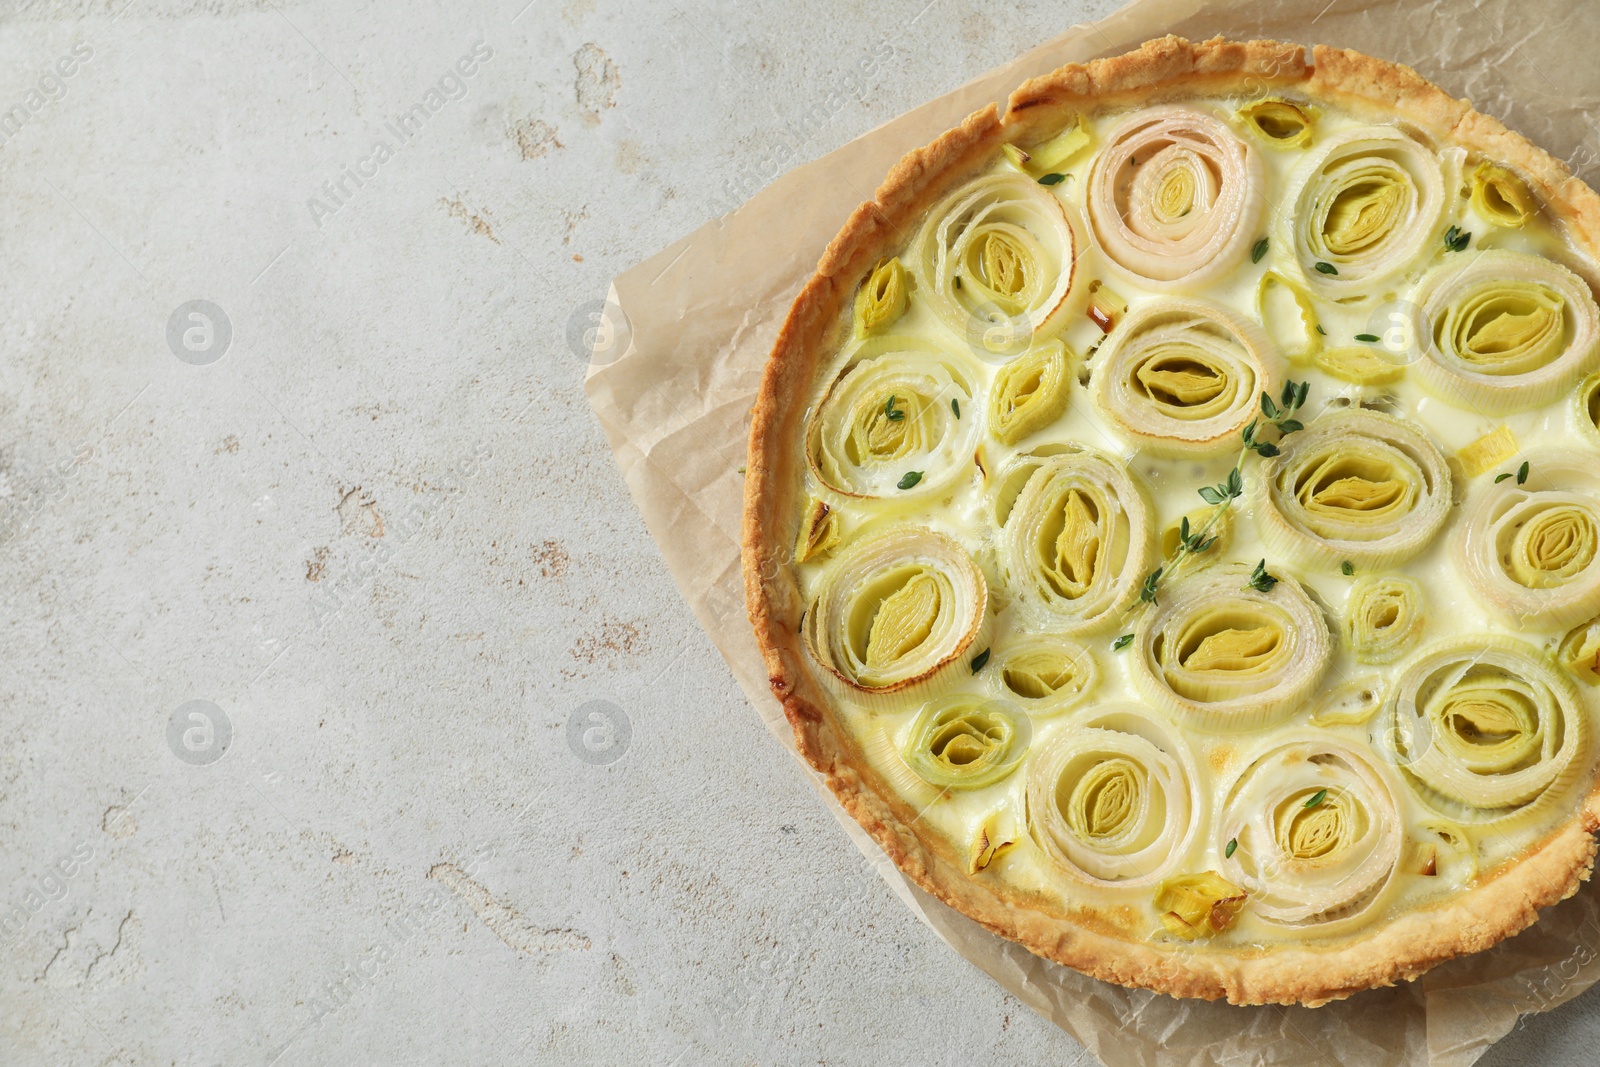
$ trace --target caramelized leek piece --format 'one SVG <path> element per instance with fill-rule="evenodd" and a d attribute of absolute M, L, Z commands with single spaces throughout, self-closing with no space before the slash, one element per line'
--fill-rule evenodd
<path fill-rule="evenodd" d="M 857 294 L 854 307 L 854 333 L 858 337 L 892 326 L 905 312 L 909 299 L 910 278 L 896 257 L 880 261 Z"/>
<path fill-rule="evenodd" d="M 1539 211 L 1539 204 L 1525 182 L 1505 166 L 1484 161 L 1479 163 L 1473 172 L 1471 206 L 1482 217 L 1495 225 L 1508 228 L 1518 228 Z"/>
<path fill-rule="evenodd" d="M 1600 465 L 1587 452 L 1552 450 L 1529 455 L 1530 478 L 1522 485 L 1513 478 L 1483 486 L 1476 500 L 1470 503 L 1455 547 L 1458 566 L 1470 589 L 1479 600 L 1513 626 L 1564 629 L 1600 613 Z"/>
<path fill-rule="evenodd" d="M 923 694 L 947 681 L 956 669 L 967 670 L 966 660 L 983 648 L 987 635 L 987 588 L 981 571 L 962 547 L 949 538 L 918 526 L 899 526 L 855 542 L 828 564 L 820 577 L 805 615 L 803 637 L 811 654 L 824 669 L 858 699 L 865 695 L 898 693 Z"/>
<path fill-rule="evenodd" d="M 1021 836 L 1017 818 L 1008 806 L 992 813 L 981 821 L 978 832 L 969 847 L 968 874 L 975 874 L 989 867 L 1000 854 L 1014 845 Z"/>
<path fill-rule="evenodd" d="M 1475 477 L 1498 467 L 1517 453 L 1517 443 L 1515 435 L 1509 426 L 1503 425 L 1459 450 L 1457 456 L 1468 477 Z"/>
<path fill-rule="evenodd" d="M 1232 855 L 1222 859 L 1222 875 L 1245 889 L 1254 914 L 1271 923 L 1330 932 L 1337 923 L 1353 924 L 1383 896 L 1401 862 L 1404 837 L 1397 794 L 1390 776 L 1356 748 L 1322 734 L 1306 734 L 1272 748 L 1249 765 L 1229 788 L 1216 833 L 1237 843 Z"/>
<path fill-rule="evenodd" d="M 1208 937 L 1224 931 L 1230 926 L 1245 903 L 1247 893 L 1212 870 L 1198 874 L 1173 877 L 1162 882 L 1155 895 L 1154 905 L 1166 930 L 1186 940 Z"/>
<path fill-rule="evenodd" d="M 1311 143 L 1313 119 L 1309 108 L 1280 99 L 1263 99 L 1240 109 L 1239 114 L 1249 129 L 1271 147 L 1280 149 L 1303 148 Z"/>
<path fill-rule="evenodd" d="M 1493 415 L 1525 410 L 1550 403 L 1600 365 L 1600 311 L 1585 282 L 1564 267 L 1541 257 L 1499 249 L 1452 261 L 1425 276 L 1414 297 L 1432 328 L 1416 368 L 1425 386 L 1450 403 Z"/>
<path fill-rule="evenodd" d="M 1145 617 L 1136 630 L 1130 667 L 1135 686 L 1159 709 L 1206 730 L 1242 730 L 1263 727 L 1293 711 L 1317 690 L 1333 654 L 1332 636 L 1325 618 L 1297 581 L 1284 576 L 1267 592 L 1247 585 L 1250 568 L 1228 563 L 1185 577 L 1163 588 L 1156 610 Z"/>
<path fill-rule="evenodd" d="M 1448 820 L 1432 818 L 1425 821 L 1417 828 L 1414 872 L 1425 877 L 1437 877 L 1459 885 L 1467 885 L 1475 879 L 1478 871 L 1477 848 L 1463 828 Z"/>
<path fill-rule="evenodd" d="M 1157 288 L 1204 286 L 1228 273 L 1242 260 L 1255 240 L 1265 201 L 1262 164 L 1259 155 L 1217 118 L 1201 110 L 1178 105 L 1142 108 L 1113 129 L 1091 167 L 1086 198 L 1087 221 L 1101 249 L 1116 267 L 1137 282 Z"/>
<path fill-rule="evenodd" d="M 937 787 L 961 790 L 990 786 L 1013 772 L 1028 747 L 1027 719 L 1003 702 L 969 694 L 956 694 L 929 701 L 913 723 L 902 755 L 906 763 L 920 778 Z"/>
<path fill-rule="evenodd" d="M 1059 453 L 1042 458 L 1031 469 L 1006 516 L 999 540 L 999 564 L 1006 587 L 1018 598 L 1024 615 L 1069 634 L 1093 632 L 1115 625 L 1138 594 L 1139 585 L 1150 566 L 1154 537 L 1151 509 L 1141 486 L 1121 460 L 1076 444 Z"/>
<path fill-rule="evenodd" d="M 1050 634 L 1026 634 L 1011 638 L 996 652 L 993 673 L 997 692 L 1020 706 L 1035 717 L 1055 715 L 1080 703 L 1096 684 L 1098 672 L 1093 656 L 1082 646 L 1066 637 Z"/>
<path fill-rule="evenodd" d="M 838 545 L 841 535 L 837 516 L 826 502 L 813 498 L 807 508 L 803 517 L 795 552 L 795 563 L 801 563 L 827 555 Z"/>
<path fill-rule="evenodd" d="M 1346 646 L 1359 662 L 1374 664 L 1390 663 L 1411 650 L 1425 628 L 1426 618 L 1421 588 L 1414 580 L 1396 576 L 1366 576 L 1356 580 L 1345 609 L 1344 624 Z"/>
<path fill-rule="evenodd" d="M 1128 314 L 1097 353 L 1089 392 L 1097 410 L 1121 437 L 1150 455 L 1169 458 L 1219 455 L 1238 451 L 1242 429 L 1259 416 L 1258 397 L 1263 392 L 1277 395 L 1287 369 L 1281 355 L 1261 327 L 1228 308 L 1196 299 L 1176 297 L 1141 305 Z"/>
<path fill-rule="evenodd" d="M 1574 628 L 1563 638 L 1557 653 L 1559 660 L 1580 680 L 1592 686 L 1600 685 L 1600 617 Z"/>
<path fill-rule="evenodd" d="M 1359 298 L 1408 269 L 1434 242 L 1444 203 L 1444 179 L 1436 153 L 1397 128 L 1368 125 L 1330 133 L 1293 175 L 1280 217 L 1279 238 L 1291 249 L 1312 289 L 1331 299 Z"/>
<path fill-rule="evenodd" d="M 1076 256 L 1075 239 L 1061 202 L 1045 187 L 1022 173 L 998 172 L 975 178 L 935 205 L 914 243 L 913 265 L 932 307 L 946 324 L 977 347 L 999 353 L 1020 353 L 1036 341 L 1049 339 L 1065 322 Z"/>
<path fill-rule="evenodd" d="M 991 433 L 1004 444 L 1011 445 L 1056 421 L 1066 410 L 1074 378 L 1065 349 L 1059 341 L 1041 345 L 1003 365 L 996 376 L 990 391 L 988 421 Z"/>
<path fill-rule="evenodd" d="M 1127 302 L 1098 279 L 1089 285 L 1090 296 L 1086 314 L 1104 333 L 1109 333 L 1127 310 Z"/>
<path fill-rule="evenodd" d="M 1264 502 L 1256 517 L 1269 552 L 1286 555 L 1314 568 L 1336 567 L 1346 560 L 1360 567 L 1387 567 L 1415 556 L 1431 542 L 1449 517 L 1453 505 L 1451 472 L 1441 452 L 1414 424 L 1376 411 L 1354 408 L 1324 414 L 1305 429 L 1283 439 L 1280 455 L 1264 461 L 1258 482 Z"/>
<path fill-rule="evenodd" d="M 932 495 L 971 471 L 979 419 L 958 417 L 951 401 L 970 412 L 977 389 L 975 372 L 965 361 L 932 342 L 909 336 L 881 336 L 854 343 L 844 355 L 845 368 L 824 394 L 807 428 L 807 453 L 811 470 L 820 482 L 838 493 L 860 497 Z M 900 483 L 912 471 L 920 473 L 913 485 L 902 489 Z"/>
<path fill-rule="evenodd" d="M 1572 682 L 1527 645 L 1510 638 L 1488 635 L 1450 640 L 1431 649 L 1407 663 L 1375 734 L 1425 801 L 1441 813 L 1465 822 L 1529 820 L 1545 799 L 1559 796 L 1582 768 L 1588 745 L 1588 711 Z"/>
<path fill-rule="evenodd" d="M 1032 759 L 1027 788 L 1029 829 L 1040 848 L 1072 876 L 1091 884 L 1136 887 L 1155 883 L 1185 856 L 1198 829 L 1201 806 L 1193 757 L 1183 740 L 1157 716 L 1134 704 L 1106 707 L 1086 721 L 1051 735 L 1048 744 Z"/>

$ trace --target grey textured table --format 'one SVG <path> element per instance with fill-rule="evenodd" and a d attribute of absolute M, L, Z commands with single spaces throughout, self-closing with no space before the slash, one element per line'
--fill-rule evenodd
<path fill-rule="evenodd" d="M 837 4 L 482 0 L 445 4 L 219 0 L 13 0 L 0 31 L 0 175 L 7 274 L 0 367 L 0 649 L 0 1062 L 10 1064 L 725 1063 L 1087 1062 L 1084 1051 L 946 948 L 874 881 L 788 756 L 766 735 L 672 588 L 581 396 L 584 313 L 612 275 L 697 227 L 782 172 L 1113 4 L 974 5 L 945 0 Z M 1587 1064 L 1600 1037 L 1600 998 L 1593 994 L 1518 1031 L 1484 1062 Z"/>

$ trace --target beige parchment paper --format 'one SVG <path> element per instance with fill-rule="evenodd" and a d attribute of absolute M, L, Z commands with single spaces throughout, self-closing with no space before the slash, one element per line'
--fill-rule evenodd
<path fill-rule="evenodd" d="M 782 177 L 746 203 L 615 279 L 604 311 L 597 313 L 586 390 L 632 493 L 681 591 L 773 735 L 793 752 L 791 731 L 773 697 L 744 610 L 738 547 L 748 412 L 777 328 L 830 238 L 903 153 L 929 141 L 979 106 L 1004 99 L 1019 82 L 1066 63 L 1119 53 L 1170 31 L 1192 39 L 1263 37 L 1349 47 L 1405 63 L 1568 161 L 1592 185 L 1600 178 L 1600 69 L 1591 52 L 1600 35 L 1600 4 L 1565 0 L 1137 0 L 1097 24 L 1082 26 Z M 1101 983 L 1040 959 L 978 926 L 907 881 L 806 770 L 856 844 L 900 898 L 950 945 L 1028 1005 L 1072 1034 L 1109 1067 L 1336 1063 L 1349 1067 L 1413 1064 L 1466 1067 L 1528 1013 L 1549 1010 L 1600 981 L 1600 885 L 1589 883 L 1577 896 L 1546 911 L 1535 927 L 1489 951 L 1440 966 L 1413 983 L 1362 994 L 1321 1008 L 1241 1007 L 1176 999 Z"/>

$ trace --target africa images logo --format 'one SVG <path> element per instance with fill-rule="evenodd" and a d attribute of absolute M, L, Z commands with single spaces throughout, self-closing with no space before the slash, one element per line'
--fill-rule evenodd
<path fill-rule="evenodd" d="M 480 41 L 465 55 L 461 56 L 411 108 L 383 125 L 395 140 L 381 139 L 375 141 L 369 153 L 351 166 L 345 165 L 337 177 L 322 184 L 322 197 L 313 196 L 306 201 L 312 220 L 320 230 L 325 219 L 335 214 L 353 199 L 357 191 L 378 176 L 380 168 L 394 158 L 399 149 L 415 139 L 432 116 L 438 114 L 449 102 L 463 99 L 468 93 L 468 83 L 495 54 L 492 47 Z"/>

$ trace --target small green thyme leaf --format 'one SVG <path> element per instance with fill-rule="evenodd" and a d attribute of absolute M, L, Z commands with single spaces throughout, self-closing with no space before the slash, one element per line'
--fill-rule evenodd
<path fill-rule="evenodd" d="M 1338 275 L 1338 270 L 1332 264 L 1324 261 L 1318 261 L 1313 265 L 1317 271 L 1325 275 Z"/>
<path fill-rule="evenodd" d="M 974 675 L 982 670 L 989 660 L 991 653 L 991 649 L 986 648 L 972 659 L 971 664 L 971 670 Z"/>
<path fill-rule="evenodd" d="M 1280 410 L 1278 406 L 1266 392 L 1261 393 L 1260 405 L 1264 415 L 1269 419 L 1274 419 L 1278 418 L 1280 414 Z"/>
<path fill-rule="evenodd" d="M 959 420 L 961 417 L 959 405 L 957 398 L 951 398 L 951 407 L 955 417 Z"/>
<path fill-rule="evenodd" d="M 1497 475 L 1493 480 L 1495 484 L 1498 484 L 1513 477 L 1512 473 L 1508 472 L 1504 472 Z"/>
<path fill-rule="evenodd" d="M 885 406 L 885 415 L 891 421 L 900 421 L 904 419 L 905 415 L 904 411 L 897 409 L 896 406 L 897 397 L 891 394 Z"/>
<path fill-rule="evenodd" d="M 1350 561 L 1346 560 L 1341 563 L 1341 573 L 1346 576 L 1353 576 L 1355 572 L 1354 564 Z"/>
<path fill-rule="evenodd" d="M 1289 434 L 1300 430 L 1304 428 L 1303 423 L 1295 419 L 1288 419 L 1278 423 L 1278 428 L 1282 434 Z"/>
<path fill-rule="evenodd" d="M 1214 505 L 1221 504 L 1225 498 L 1224 494 L 1220 492 L 1213 486 L 1202 486 L 1198 491 L 1199 494 L 1206 503 Z"/>
<path fill-rule="evenodd" d="M 1368 333 L 1356 334 L 1354 340 L 1361 342 L 1370 343 L 1378 342 L 1381 339 L 1376 335 Z"/>
<path fill-rule="evenodd" d="M 1047 186 L 1053 186 L 1063 181 L 1067 176 L 1062 173 L 1048 173 L 1038 179 L 1039 184 Z"/>
<path fill-rule="evenodd" d="M 1473 235 L 1469 232 L 1463 231 L 1457 226 L 1453 225 L 1446 230 L 1443 238 L 1446 249 L 1452 252 L 1458 252 L 1467 248 Z"/>
<path fill-rule="evenodd" d="M 1114 651 L 1121 651 L 1134 641 L 1134 634 L 1128 633 L 1117 638 L 1112 645 Z"/>
<path fill-rule="evenodd" d="M 1518 485 L 1525 484 L 1530 472 L 1530 462 L 1524 461 L 1520 466 L 1517 472 L 1516 479 Z"/>
<path fill-rule="evenodd" d="M 1326 336 L 1326 332 L 1320 324 L 1317 324 L 1316 327 L 1318 334 Z"/>
<path fill-rule="evenodd" d="M 1269 245 L 1269 239 L 1266 237 L 1261 237 L 1254 245 L 1252 249 L 1252 263 L 1259 263 L 1268 251 Z"/>
<path fill-rule="evenodd" d="M 1280 580 L 1266 571 L 1266 564 L 1263 558 L 1253 570 L 1247 584 L 1247 588 L 1251 588 L 1261 592 L 1270 592 Z"/>
<path fill-rule="evenodd" d="M 1280 449 L 1274 444 L 1262 442 L 1252 446 L 1255 451 L 1261 456 L 1265 458 L 1271 458 L 1280 455 Z"/>
<path fill-rule="evenodd" d="M 1305 808 L 1314 808 L 1321 804 L 1326 798 L 1328 792 L 1326 788 L 1318 790 L 1304 805 Z"/>
<path fill-rule="evenodd" d="M 904 474 L 897 484 L 898 488 L 902 490 L 908 490 L 916 486 L 920 481 L 922 477 L 922 472 L 918 471 L 911 471 Z"/>
<path fill-rule="evenodd" d="M 1231 858 L 1237 848 L 1237 839 L 1230 839 L 1225 848 L 1224 854 L 1225 858 Z"/>

